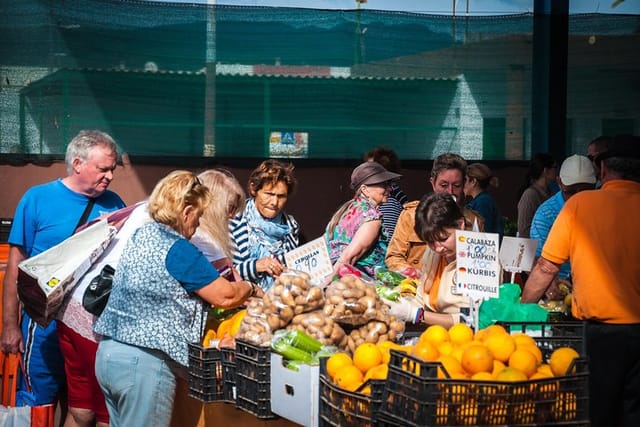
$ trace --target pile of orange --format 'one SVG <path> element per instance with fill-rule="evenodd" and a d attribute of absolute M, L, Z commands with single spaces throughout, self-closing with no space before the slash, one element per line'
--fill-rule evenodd
<path fill-rule="evenodd" d="M 348 391 L 359 391 L 365 394 L 370 394 L 370 388 L 361 386 L 368 380 L 386 380 L 388 372 L 388 365 L 390 357 L 390 350 L 393 349 L 407 351 L 405 347 L 390 341 L 385 341 L 377 344 L 369 343 L 364 343 L 357 347 L 352 356 L 343 352 L 336 353 L 329 357 L 326 363 L 326 367 L 327 373 L 332 382 L 339 387 Z"/>
<path fill-rule="evenodd" d="M 489 382 L 493 381 L 506 382 L 515 382 L 555 377 L 568 374 L 573 362 L 580 355 L 570 347 L 557 348 L 551 355 L 548 361 L 543 360 L 542 352 L 533 338 L 523 333 L 510 334 L 501 325 L 493 325 L 476 333 L 466 324 L 457 324 L 448 329 L 434 325 L 427 328 L 413 345 L 404 346 L 388 341 L 376 344 L 365 343 L 357 347 L 352 356 L 346 353 L 337 353 L 328 358 L 326 366 L 327 373 L 334 384 L 348 391 L 357 391 L 367 394 L 371 389 L 362 386 L 368 379 L 383 380 L 387 379 L 390 350 L 400 350 L 416 358 L 429 362 L 440 362 L 441 366 L 437 373 L 438 378 L 447 378 Z M 558 394 L 557 383 L 546 383 L 540 388 L 531 389 L 531 395 L 553 400 Z M 447 396 L 450 403 L 462 404 L 464 399 L 460 396 L 469 395 L 470 388 L 462 393 L 453 393 L 459 396 Z M 404 368 L 418 374 L 416 364 L 404 363 Z M 523 409 L 523 420 L 534 415 Z M 488 387 L 495 387 L 486 385 L 484 393 L 493 393 Z M 575 396 L 562 396 L 563 400 L 575 399 Z"/>

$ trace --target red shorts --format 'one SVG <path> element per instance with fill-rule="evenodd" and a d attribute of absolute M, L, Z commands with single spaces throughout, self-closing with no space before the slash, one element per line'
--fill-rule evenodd
<path fill-rule="evenodd" d="M 68 406 L 74 408 L 89 409 L 95 412 L 97 422 L 108 424 L 109 418 L 104 395 L 95 376 L 95 361 L 98 344 L 83 337 L 58 320 L 58 336 L 61 350 L 64 360 L 68 392 Z"/>

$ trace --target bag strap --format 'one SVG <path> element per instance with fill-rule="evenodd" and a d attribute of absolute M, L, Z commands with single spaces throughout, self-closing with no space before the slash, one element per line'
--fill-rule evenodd
<path fill-rule="evenodd" d="M 89 198 L 89 200 L 77 224 L 74 228 L 74 232 L 76 231 L 75 230 L 86 222 L 89 215 L 97 199 L 93 198 Z"/>
<path fill-rule="evenodd" d="M 0 352 L 0 363 L 2 367 L 2 394 L 1 405 L 8 407 L 15 407 L 16 399 L 17 381 L 18 377 L 17 374 L 19 365 L 22 359 L 20 354 L 16 354 Z"/>

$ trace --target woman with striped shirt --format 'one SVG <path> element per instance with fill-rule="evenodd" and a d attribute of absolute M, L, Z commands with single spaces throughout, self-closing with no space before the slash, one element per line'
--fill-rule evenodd
<path fill-rule="evenodd" d="M 230 222 L 230 230 L 235 246 L 233 257 L 233 263 L 243 279 L 256 283 L 266 291 L 272 286 L 275 277 L 279 276 L 285 268 L 284 254 L 299 245 L 299 227 L 294 217 L 285 213 L 284 208 L 297 183 L 293 173 L 294 168 L 292 164 L 286 164 L 270 159 L 263 162 L 250 174 L 248 186 L 249 198 L 243 211 Z"/>

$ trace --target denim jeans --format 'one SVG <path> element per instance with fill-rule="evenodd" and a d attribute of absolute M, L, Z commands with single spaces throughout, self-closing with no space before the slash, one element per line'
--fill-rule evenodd
<path fill-rule="evenodd" d="M 169 426 L 171 419 L 176 386 L 176 379 L 171 367 L 172 363 L 168 357 L 157 351 L 142 348 L 105 338 L 99 345 L 96 358 L 96 377 L 105 395 L 110 418 L 110 427 L 129 426 Z"/>

